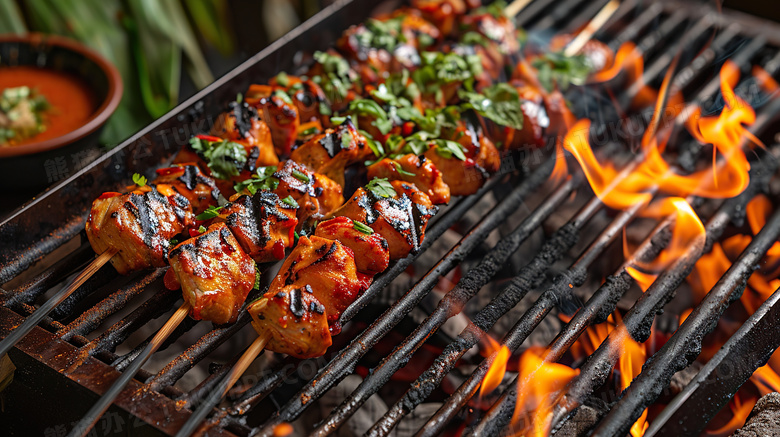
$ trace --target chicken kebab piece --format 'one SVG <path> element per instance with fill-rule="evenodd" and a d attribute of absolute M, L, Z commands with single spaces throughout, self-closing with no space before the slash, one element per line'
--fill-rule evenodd
<path fill-rule="evenodd" d="M 344 206 L 332 214 L 333 218 L 320 223 L 312 237 L 302 237 L 263 297 L 251 303 L 248 310 L 253 319 L 252 324 L 260 336 L 267 337 L 266 349 L 300 358 L 320 357 L 332 343 L 331 336 L 340 333 L 339 316 L 369 285 L 374 275 L 387 269 L 390 259 L 399 259 L 420 247 L 429 218 L 437 211 L 426 195 L 407 182 L 375 179 L 364 188 L 360 188 Z"/>

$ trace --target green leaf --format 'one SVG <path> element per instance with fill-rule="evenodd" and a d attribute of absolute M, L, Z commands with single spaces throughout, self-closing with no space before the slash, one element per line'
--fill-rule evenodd
<path fill-rule="evenodd" d="M 393 122 L 389 120 L 387 112 L 375 101 L 367 99 L 355 99 L 350 104 L 348 110 L 351 114 L 373 117 L 372 125 L 374 125 L 384 135 L 390 132 L 393 126 Z"/>
<path fill-rule="evenodd" d="M 147 178 L 144 176 L 137 173 L 134 173 L 132 177 L 133 182 L 138 186 L 141 187 L 146 185 L 147 183 Z"/>
<path fill-rule="evenodd" d="M 353 225 L 353 229 L 354 229 L 364 234 L 368 235 L 372 235 L 374 232 L 372 228 L 363 223 L 358 221 L 352 220 Z"/>
<path fill-rule="evenodd" d="M 294 198 L 290 195 L 280 200 L 284 203 L 294 208 L 299 208 L 299 205 Z"/>
<path fill-rule="evenodd" d="M 15 0 L 0 0 L 0 34 L 4 33 L 23 34 L 28 32 L 23 18 Z"/>
<path fill-rule="evenodd" d="M 308 183 L 310 182 L 310 178 L 304 173 L 298 170 L 294 169 L 291 173 L 293 177 L 304 183 Z"/>
<path fill-rule="evenodd" d="M 393 161 L 394 167 L 395 165 L 396 170 L 399 174 L 407 176 L 412 177 L 416 176 L 416 174 L 404 170 L 401 165 L 397 161 Z"/>
<path fill-rule="evenodd" d="M 493 121 L 502 126 L 509 127 L 516 129 L 522 129 L 523 123 L 522 102 L 515 88 L 505 83 L 499 83 L 484 89 L 483 94 L 461 90 L 458 91 L 459 97 L 466 102 L 460 106 L 465 109 L 472 109 L 481 115 Z"/>
<path fill-rule="evenodd" d="M 452 158 L 454 156 L 461 161 L 465 161 L 466 157 L 464 153 L 464 149 L 462 145 L 454 141 L 441 139 L 431 140 L 432 143 L 436 145 L 436 153 L 445 158 L 448 159 Z"/>
<path fill-rule="evenodd" d="M 218 141 L 211 141 L 196 137 L 190 138 L 190 144 L 193 150 L 197 152 L 206 162 L 212 174 L 215 178 L 228 180 L 233 176 L 237 176 L 246 164 L 248 158 L 246 150 L 242 144 L 226 140 Z"/>
<path fill-rule="evenodd" d="M 268 166 L 266 167 L 259 167 L 251 178 L 240 182 L 234 185 L 234 190 L 239 193 L 245 190 L 249 191 L 253 195 L 258 191 L 272 191 L 276 189 L 280 181 L 272 175 L 277 171 L 277 166 Z"/>
<path fill-rule="evenodd" d="M 194 218 L 199 221 L 203 221 L 211 219 L 219 216 L 219 211 L 223 208 L 211 205 L 203 212 Z"/>
<path fill-rule="evenodd" d="M 201 225 L 200 225 L 198 229 L 198 232 L 201 233 L 201 234 L 206 232 L 206 230 L 207 230 L 205 226 Z"/>
<path fill-rule="evenodd" d="M 224 56 L 230 55 L 235 49 L 234 34 L 231 30 L 229 3 L 222 0 L 185 0 L 184 4 L 193 20 L 194 28 L 201 35 Z"/>
<path fill-rule="evenodd" d="M 592 68 L 584 55 L 567 56 L 561 52 L 552 52 L 541 56 L 533 61 L 532 65 L 538 70 L 538 79 L 544 88 L 549 92 L 557 88 L 564 90 L 571 84 L 578 85 L 584 84 Z"/>
<path fill-rule="evenodd" d="M 387 198 L 392 198 L 396 196 L 396 192 L 392 185 L 387 178 L 374 178 L 365 186 L 366 190 L 378 197 Z"/>

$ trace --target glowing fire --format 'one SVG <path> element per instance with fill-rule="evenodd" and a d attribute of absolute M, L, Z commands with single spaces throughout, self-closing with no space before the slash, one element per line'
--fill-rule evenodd
<path fill-rule="evenodd" d="M 491 364 L 480 386 L 480 397 L 493 391 L 501 384 L 506 371 L 507 363 L 511 355 L 510 351 L 505 344 L 499 344 L 494 340 L 488 336 L 486 336 L 489 345 L 488 347 L 489 353 L 492 358 Z"/>
<path fill-rule="evenodd" d="M 546 351 L 539 347 L 534 347 L 525 351 L 520 358 L 518 382 L 518 396 L 512 423 L 513 428 L 518 431 L 519 435 L 539 437 L 547 436 L 549 431 L 554 400 L 569 381 L 579 374 L 579 370 L 562 364 L 552 363 L 545 360 Z"/>

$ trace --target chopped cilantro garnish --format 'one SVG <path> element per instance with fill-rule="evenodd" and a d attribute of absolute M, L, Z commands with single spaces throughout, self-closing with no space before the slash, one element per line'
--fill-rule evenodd
<path fill-rule="evenodd" d="M 223 208 L 211 205 L 203 212 L 194 218 L 199 221 L 203 221 L 211 219 L 219 216 L 219 211 Z"/>
<path fill-rule="evenodd" d="M 294 198 L 290 195 L 281 200 L 282 202 L 294 208 L 299 208 L 299 205 Z"/>
<path fill-rule="evenodd" d="M 285 72 L 279 72 L 275 78 L 277 84 L 282 87 L 288 87 L 290 82 L 289 77 Z"/>
<path fill-rule="evenodd" d="M 198 229 L 198 232 L 202 234 L 203 233 L 205 233 L 207 229 L 202 225 L 200 225 Z"/>
<path fill-rule="evenodd" d="M 374 232 L 372 228 L 363 223 L 358 221 L 352 220 L 353 225 L 353 229 L 354 229 L 364 234 L 368 235 L 372 235 Z"/>
<path fill-rule="evenodd" d="M 458 143 L 454 141 L 441 139 L 435 139 L 430 142 L 436 145 L 436 153 L 443 157 L 448 159 L 454 156 L 458 159 L 462 161 L 466 160 L 463 147 Z"/>
<path fill-rule="evenodd" d="M 481 115 L 489 119 L 502 126 L 509 127 L 516 129 L 522 129 L 523 123 L 522 102 L 515 88 L 505 83 L 501 83 L 490 86 L 484 89 L 482 94 L 474 92 L 459 90 L 458 95 L 465 102 L 460 106 L 465 109 L 472 109 Z"/>
<path fill-rule="evenodd" d="M 348 111 L 353 114 L 373 117 L 373 120 L 371 124 L 378 128 L 378 129 L 384 136 L 393 128 L 393 123 L 390 119 L 389 121 L 387 112 L 375 101 L 367 99 L 356 99 L 350 103 Z"/>
<path fill-rule="evenodd" d="M 378 197 L 391 198 L 396 196 L 396 192 L 392 185 L 387 178 L 374 178 L 365 186 L 366 190 Z"/>
<path fill-rule="evenodd" d="M 134 173 L 132 177 L 133 182 L 138 186 L 141 187 L 146 185 L 147 183 L 147 178 L 144 176 L 137 173 Z"/>
<path fill-rule="evenodd" d="M 238 175 L 245 165 L 248 159 L 246 149 L 239 143 L 225 140 L 219 141 L 212 141 L 196 137 L 192 137 L 190 141 L 193 150 L 205 159 L 210 170 L 213 176 L 219 179 L 230 179 L 230 177 Z"/>
<path fill-rule="evenodd" d="M 399 174 L 412 177 L 416 176 L 415 173 L 412 173 L 404 170 L 401 165 L 397 161 L 393 161 L 394 167 L 395 165 L 396 170 Z"/>
<path fill-rule="evenodd" d="M 276 189 L 280 181 L 272 175 L 277 171 L 277 166 L 268 166 L 266 167 L 259 167 L 250 179 L 234 184 L 234 190 L 239 193 L 246 190 L 253 195 L 258 191 L 272 191 Z"/>
<path fill-rule="evenodd" d="M 296 169 L 293 169 L 291 173 L 293 177 L 294 177 L 298 180 L 304 183 L 308 183 L 310 182 L 310 178 L 304 173 Z"/>
<path fill-rule="evenodd" d="M 544 88 L 549 92 L 553 91 L 556 88 L 563 90 L 567 89 L 570 84 L 583 85 L 591 71 L 591 67 L 588 63 L 587 58 L 583 55 L 567 56 L 560 52 L 556 53 L 548 53 L 534 60 L 533 65 L 537 70 L 537 75 L 538 79 Z"/>

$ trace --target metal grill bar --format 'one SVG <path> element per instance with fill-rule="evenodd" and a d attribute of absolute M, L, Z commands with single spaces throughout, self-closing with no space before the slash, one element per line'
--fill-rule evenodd
<path fill-rule="evenodd" d="M 715 328 L 718 320 L 728 306 L 741 295 L 745 283 L 767 251 L 775 242 L 780 234 L 780 208 L 724 275 L 668 341 L 653 357 L 649 363 L 625 391 L 623 397 L 610 411 L 595 431 L 595 435 L 625 435 L 647 405 L 655 400 L 663 388 L 669 384 L 674 373 L 688 366 L 701 351 L 703 337 Z M 690 419 L 702 428 L 707 424 L 709 420 Z M 688 427 L 697 427 L 694 423 Z"/>
<path fill-rule="evenodd" d="M 682 392 L 655 418 L 646 432 L 644 436 L 653 437 L 664 435 L 695 435 L 701 432 L 708 421 L 731 400 L 734 394 L 751 376 L 760 367 L 766 364 L 771 355 L 780 345 L 780 336 L 776 335 L 780 327 L 780 289 L 777 289 L 749 318 L 708 362 Z M 734 366 L 737 361 L 740 365 Z"/>

